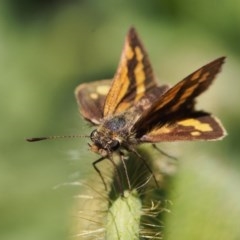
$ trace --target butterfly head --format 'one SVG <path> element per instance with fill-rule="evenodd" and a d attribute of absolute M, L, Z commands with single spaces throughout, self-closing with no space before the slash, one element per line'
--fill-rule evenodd
<path fill-rule="evenodd" d="M 119 149 L 121 144 L 119 139 L 115 138 L 117 137 L 112 134 L 108 132 L 110 131 L 99 130 L 95 129 L 96 130 L 93 130 L 90 136 L 90 138 L 93 143 L 91 144 L 89 144 L 92 151 L 98 153 L 103 156 L 108 156 L 109 154 L 110 153 Z"/>

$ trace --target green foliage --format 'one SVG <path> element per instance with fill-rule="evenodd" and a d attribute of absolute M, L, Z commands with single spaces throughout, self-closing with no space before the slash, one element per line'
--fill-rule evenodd
<path fill-rule="evenodd" d="M 214 85 L 200 101 L 199 107 L 213 112 L 222 119 L 229 133 L 228 137 L 221 142 L 193 143 L 177 145 L 170 143 L 163 146 L 170 154 L 183 156 L 179 161 L 180 170 L 171 188 L 169 198 L 173 203 L 172 214 L 168 214 L 164 227 L 166 239 L 239 239 L 240 235 L 238 226 L 240 213 L 238 188 L 239 184 L 239 122 L 240 114 L 238 106 L 240 84 L 238 80 L 240 74 L 239 69 L 240 50 L 239 46 L 240 30 L 236 27 L 240 25 L 239 5 L 238 1 L 199 1 L 194 3 L 188 0 L 180 1 L 98 1 L 71 1 L 67 4 L 55 1 L 49 8 L 46 2 L 43 6 L 37 1 L 37 11 L 32 11 L 33 1 L 25 1 L 22 5 L 13 0 L 0 2 L 0 107 L 1 111 L 0 192 L 0 208 L 1 212 L 0 239 L 8 240 L 47 239 L 68 239 L 71 219 L 69 214 L 74 203 L 72 197 L 79 192 L 79 188 L 63 187 L 53 190 L 54 186 L 85 179 L 93 170 L 91 164 L 98 156 L 88 152 L 86 139 L 46 142 L 31 144 L 24 142 L 25 137 L 52 135 L 87 134 L 91 131 L 79 116 L 73 93 L 74 89 L 79 83 L 104 78 L 111 78 L 115 71 L 125 34 L 130 26 L 134 25 L 147 48 L 157 76 L 161 83 L 175 83 L 194 70 L 215 58 L 223 55 L 227 55 L 227 62 Z"/>

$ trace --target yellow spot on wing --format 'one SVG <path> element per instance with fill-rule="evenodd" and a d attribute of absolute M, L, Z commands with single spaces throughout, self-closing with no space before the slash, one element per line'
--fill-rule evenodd
<path fill-rule="evenodd" d="M 162 100 L 162 103 L 157 106 L 156 110 L 157 110 L 166 105 L 173 99 L 174 99 L 175 96 L 179 90 L 184 84 L 184 82 L 181 82 L 177 84 L 177 85 L 166 92 L 165 95 Z"/>
<path fill-rule="evenodd" d="M 141 62 L 144 56 L 143 55 L 141 49 L 137 46 L 136 48 L 135 46 L 136 56 L 137 60 L 140 62 Z"/>
<path fill-rule="evenodd" d="M 96 93 L 91 93 L 90 96 L 90 98 L 95 100 L 99 98 L 97 97 L 100 96 Z"/>
<path fill-rule="evenodd" d="M 103 95 L 107 95 L 108 91 L 109 93 L 110 86 L 106 85 L 99 85 L 101 86 L 97 86 L 96 91 L 98 94 Z"/>
<path fill-rule="evenodd" d="M 184 126 L 188 127 L 192 127 L 199 131 L 206 132 L 212 131 L 212 130 L 211 126 L 207 123 L 203 123 L 200 121 L 196 119 L 189 119 L 185 120 L 178 122 L 178 124 Z"/>
<path fill-rule="evenodd" d="M 202 69 L 199 70 L 192 76 L 191 81 L 195 81 L 195 80 L 199 79 L 200 75 L 202 71 Z"/>
<path fill-rule="evenodd" d="M 186 100 L 194 91 L 194 90 L 199 86 L 196 84 L 191 87 L 185 90 L 185 91 L 182 96 L 181 96 L 179 100 L 176 104 L 171 107 L 171 110 L 172 112 L 178 110 L 178 109 Z"/>
<path fill-rule="evenodd" d="M 140 99 L 143 95 L 145 91 L 145 87 L 144 82 L 145 79 L 144 66 L 142 61 L 144 56 L 143 55 L 140 48 L 138 47 L 135 48 L 136 53 L 136 57 L 138 62 L 136 67 L 135 67 L 134 71 L 136 82 L 136 87 L 137 85 L 136 92 L 136 96 L 135 101 Z"/>
<path fill-rule="evenodd" d="M 150 134 L 151 135 L 166 134 L 171 132 L 171 131 L 170 127 L 164 126 L 160 128 L 152 131 Z"/>
<path fill-rule="evenodd" d="M 203 82 L 207 80 L 207 76 L 208 77 L 210 73 L 209 72 L 205 72 L 207 73 L 204 73 L 200 80 L 199 81 L 199 82 Z"/>
<path fill-rule="evenodd" d="M 128 43 L 126 45 L 125 54 L 128 60 L 132 59 L 132 58 L 134 55 L 133 49 L 131 47 Z"/>
<path fill-rule="evenodd" d="M 198 131 L 194 131 L 190 133 L 192 134 L 190 135 L 195 136 L 200 136 L 202 134 Z"/>

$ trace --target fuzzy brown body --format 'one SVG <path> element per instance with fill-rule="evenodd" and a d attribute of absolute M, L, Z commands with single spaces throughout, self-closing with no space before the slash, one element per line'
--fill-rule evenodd
<path fill-rule="evenodd" d="M 102 119 L 101 123 L 97 129 L 93 131 L 93 134 L 91 134 L 91 139 L 93 144 L 90 145 L 92 151 L 98 153 L 103 156 L 108 156 L 111 152 L 116 150 L 123 149 L 130 151 L 133 151 L 136 147 L 136 145 L 140 144 L 141 140 L 136 138 L 136 133 L 133 129 L 133 127 L 144 111 L 148 109 L 152 105 L 159 95 L 163 94 L 169 87 L 165 86 L 157 87 L 154 89 L 147 95 L 143 97 L 133 106 L 127 110 L 119 114 Z M 120 148 L 115 149 L 117 145 Z M 115 143 L 118 145 L 113 144 Z"/>
<path fill-rule="evenodd" d="M 95 152 L 99 153 L 103 156 L 107 156 L 113 151 L 123 148 L 124 149 L 130 150 L 135 147 L 138 143 L 137 139 L 135 138 L 135 134 L 132 130 L 132 122 L 135 122 L 140 115 L 135 112 L 123 112 L 125 113 L 112 117 L 114 118 L 104 120 L 102 124 L 98 128 L 92 132 L 91 137 L 92 142 L 91 149 Z"/>

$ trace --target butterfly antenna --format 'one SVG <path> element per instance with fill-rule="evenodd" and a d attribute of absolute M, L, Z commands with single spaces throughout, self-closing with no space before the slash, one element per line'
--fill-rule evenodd
<path fill-rule="evenodd" d="M 69 136 L 55 136 L 41 137 L 27 138 L 26 141 L 31 142 L 33 142 L 45 140 L 53 140 L 57 139 L 70 138 L 77 138 L 86 137 L 86 138 L 90 136 L 84 135 L 71 135 Z"/>

